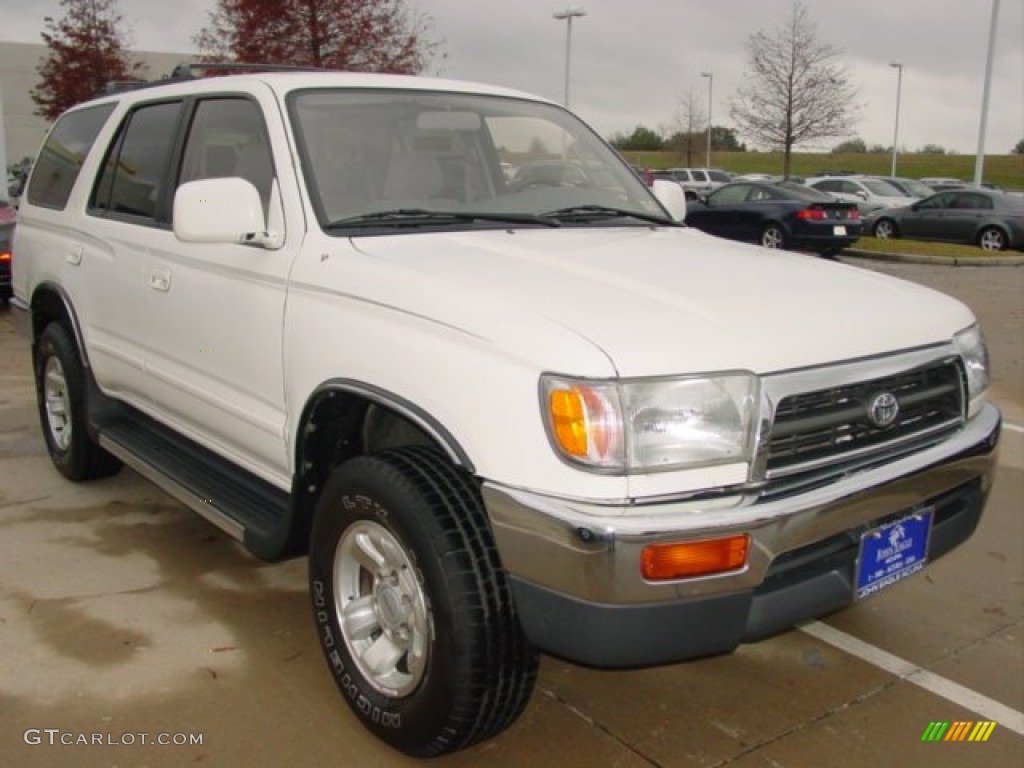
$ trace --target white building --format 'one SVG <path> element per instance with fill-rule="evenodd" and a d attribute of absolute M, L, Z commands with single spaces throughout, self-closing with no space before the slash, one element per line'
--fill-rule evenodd
<path fill-rule="evenodd" d="M 37 106 L 29 94 L 40 82 L 38 68 L 50 51 L 45 45 L 0 41 L 0 94 L 3 106 L 4 130 L 0 134 L 6 136 L 6 156 L 9 163 L 16 163 L 26 157 L 34 157 L 49 127 L 49 122 L 35 114 Z M 133 58 L 144 65 L 138 74 L 145 79 L 157 79 L 169 75 L 176 64 L 194 59 L 194 54 L 132 51 Z"/>

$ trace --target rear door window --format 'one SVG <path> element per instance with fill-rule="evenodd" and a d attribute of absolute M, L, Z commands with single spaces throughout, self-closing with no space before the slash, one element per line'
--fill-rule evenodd
<path fill-rule="evenodd" d="M 114 108 L 112 103 L 69 112 L 60 118 L 49 135 L 36 161 L 28 188 L 27 198 L 31 204 L 60 210 L 66 206 L 72 190 L 81 168 L 99 133 Z"/>
<path fill-rule="evenodd" d="M 134 110 L 125 121 L 107 158 L 93 194 L 91 212 L 126 216 L 139 223 L 168 220 L 166 199 L 168 170 L 182 109 L 181 101 L 174 101 L 145 105 Z"/>

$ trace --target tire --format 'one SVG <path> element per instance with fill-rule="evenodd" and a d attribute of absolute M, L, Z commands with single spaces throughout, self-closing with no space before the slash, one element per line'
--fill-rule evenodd
<path fill-rule="evenodd" d="M 895 222 L 890 219 L 883 218 L 878 220 L 875 224 L 873 230 L 874 237 L 881 239 L 890 239 L 898 237 L 898 231 Z"/>
<path fill-rule="evenodd" d="M 780 249 L 785 248 L 786 242 L 785 234 L 781 228 L 775 224 L 770 224 L 761 231 L 760 243 L 762 247 L 774 249 Z"/>
<path fill-rule="evenodd" d="M 44 329 L 37 343 L 34 368 L 40 422 L 49 455 L 54 466 L 68 479 L 78 482 L 96 479 L 114 474 L 121 468 L 121 462 L 93 441 L 88 429 L 86 414 L 87 385 L 86 374 L 76 347 L 65 328 L 57 323 L 52 323 Z"/>
<path fill-rule="evenodd" d="M 1006 249 L 1008 244 L 1006 235 L 1002 230 L 997 227 L 986 227 L 978 234 L 977 243 L 982 249 L 994 251 L 1001 251 Z"/>
<path fill-rule="evenodd" d="M 311 595 L 319 639 L 331 671 L 345 699 L 365 727 L 394 748 L 415 757 L 430 757 L 461 749 L 500 733 L 521 714 L 536 680 L 538 656 L 522 634 L 475 481 L 430 447 L 407 447 L 351 459 L 336 468 L 320 496 L 313 525 L 309 559 Z"/>

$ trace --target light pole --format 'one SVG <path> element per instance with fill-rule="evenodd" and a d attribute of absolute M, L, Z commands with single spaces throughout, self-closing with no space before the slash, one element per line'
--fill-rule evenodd
<path fill-rule="evenodd" d="M 999 0 L 993 0 L 991 13 L 990 26 L 981 111 L 978 141 L 973 181 L 975 185 L 980 185 L 983 179 L 985 152 L 985 145 L 991 85 L 994 55 L 999 9 Z"/>
<path fill-rule="evenodd" d="M 899 125 L 901 94 L 901 89 L 903 65 L 901 62 L 890 62 L 890 67 L 896 68 L 898 72 L 896 106 L 895 116 L 893 148 L 892 149 L 891 176 L 895 177 L 898 147 Z"/>
<path fill-rule="evenodd" d="M 711 151 L 712 141 L 711 137 L 712 127 L 712 110 L 713 72 L 702 72 L 700 76 L 708 78 L 708 123 L 707 138 L 706 165 L 707 169 L 711 167 Z"/>
<path fill-rule="evenodd" d="M 571 54 L 571 36 L 572 22 L 573 18 L 585 16 L 587 12 L 580 8 L 568 8 L 563 11 L 552 14 L 554 19 L 566 21 L 565 75 L 564 76 L 564 105 L 569 108 Z"/>

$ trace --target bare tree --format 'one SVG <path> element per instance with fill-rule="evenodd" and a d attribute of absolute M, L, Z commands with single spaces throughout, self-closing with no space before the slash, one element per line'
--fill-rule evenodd
<path fill-rule="evenodd" d="M 839 50 L 821 40 L 805 6 L 798 2 L 793 5 L 791 18 L 770 34 L 761 29 L 748 39 L 748 58 L 743 83 L 732 101 L 730 111 L 741 132 L 756 142 L 784 152 L 784 176 L 790 177 L 791 153 L 794 146 L 814 140 L 846 136 L 851 133 L 859 108 L 855 101 L 857 90 L 851 83 L 848 70 L 836 62 Z"/>
<path fill-rule="evenodd" d="M 694 153 L 706 144 L 707 117 L 699 98 L 695 97 L 692 87 L 680 96 L 674 119 L 677 130 L 670 140 L 673 149 L 686 156 L 685 166 L 692 168 L 695 164 L 693 158 Z"/>

